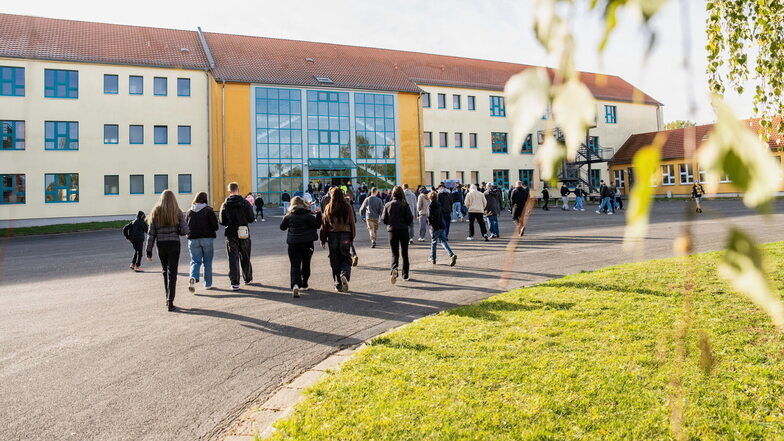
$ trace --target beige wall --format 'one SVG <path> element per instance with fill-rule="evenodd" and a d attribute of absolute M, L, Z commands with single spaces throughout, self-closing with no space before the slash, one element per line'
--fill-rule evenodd
<path fill-rule="evenodd" d="M 206 73 L 200 71 L 92 64 L 61 63 L 29 60 L 0 59 L 0 65 L 25 67 L 25 97 L 0 97 L 0 119 L 24 120 L 26 124 L 26 149 L 21 151 L 0 151 L 0 174 L 26 174 L 26 204 L 0 205 L 0 220 L 110 216 L 132 214 L 139 210 L 149 211 L 159 196 L 154 193 L 154 174 L 169 175 L 169 186 L 177 195 L 181 208 L 187 208 L 196 192 L 208 190 L 208 102 Z M 44 203 L 44 175 L 48 173 L 79 173 L 79 203 Z M 75 151 L 53 151 L 44 149 L 44 121 L 79 121 L 79 149 Z M 44 72 L 46 68 L 75 70 L 79 72 L 79 99 L 44 98 Z M 119 78 L 119 94 L 103 94 L 103 74 L 116 74 Z M 103 144 L 104 124 L 119 124 L 119 144 Z M 129 195 L 130 174 L 144 174 L 144 195 Z M 119 195 L 104 195 L 104 175 L 119 175 Z M 129 128 L 131 124 L 144 126 L 144 145 L 129 145 Z M 143 75 L 144 95 L 132 95 L 128 92 L 129 75 Z M 154 145 L 153 129 L 155 125 L 168 125 L 168 145 Z M 153 96 L 153 80 L 155 76 L 168 78 L 168 96 Z M 191 145 L 177 145 L 177 125 L 191 125 Z M 178 174 L 191 174 L 193 194 L 178 194 Z M 191 78 L 191 97 L 177 97 L 177 78 Z"/>

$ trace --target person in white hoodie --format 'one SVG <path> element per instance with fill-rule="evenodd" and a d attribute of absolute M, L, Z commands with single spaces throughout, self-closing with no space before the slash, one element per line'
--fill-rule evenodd
<path fill-rule="evenodd" d="M 417 217 L 417 197 L 415 193 L 410 189 L 408 184 L 403 184 L 404 193 L 406 202 L 411 211 L 412 215 L 415 220 Z M 415 233 L 415 222 L 412 222 L 409 226 L 409 244 L 413 244 L 415 240 L 413 240 Z"/>
<path fill-rule="evenodd" d="M 485 241 L 488 241 L 487 230 L 483 217 L 484 212 L 487 206 L 487 202 L 484 193 L 479 192 L 476 185 L 472 184 L 464 202 L 468 209 L 469 217 L 469 235 L 467 240 L 474 240 L 474 221 L 478 222 L 482 236 L 484 237 Z"/>

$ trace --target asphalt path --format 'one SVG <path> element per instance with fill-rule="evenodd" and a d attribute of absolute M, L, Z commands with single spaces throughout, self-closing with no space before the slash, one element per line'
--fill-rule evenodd
<path fill-rule="evenodd" d="M 451 244 L 458 256 L 457 267 L 449 268 L 443 250 L 439 250 L 440 261 L 434 266 L 427 261 L 429 247 L 417 242 L 411 249 L 412 280 L 392 286 L 388 280 L 389 248 L 381 231 L 378 248 L 370 249 L 366 229 L 360 225 L 357 245 L 360 261 L 352 276 L 350 296 L 333 292 L 326 251 L 318 248 L 314 256 L 310 292 L 294 300 L 288 288 L 289 265 L 278 215 L 252 226 L 254 284 L 237 292 L 230 291 L 222 239 L 216 240 L 215 287 L 212 291 L 187 292 L 187 247 L 183 247 L 177 296 L 178 312 L 166 312 L 158 261 L 143 263 L 146 272 L 137 274 L 127 269 L 132 251 L 119 230 L 5 239 L 0 244 L 0 440 L 178 440 L 215 439 L 232 419 L 253 403 L 260 403 L 278 388 L 340 348 L 349 347 L 400 324 L 504 291 L 498 283 L 512 226 L 507 214 L 500 218 L 502 239 L 467 242 L 466 223 L 452 223 Z M 536 211 L 517 250 L 509 287 L 524 286 L 568 274 L 636 260 L 622 251 L 624 216 L 596 215 L 592 205 L 586 212 Z M 693 222 L 697 251 L 722 249 L 729 224 L 743 226 L 762 242 L 783 240 L 784 209 L 768 217 L 758 216 L 735 201 L 705 201 L 705 212 Z M 672 240 L 682 229 L 687 209 L 684 201 L 656 202 L 644 257 L 671 257 Z"/>

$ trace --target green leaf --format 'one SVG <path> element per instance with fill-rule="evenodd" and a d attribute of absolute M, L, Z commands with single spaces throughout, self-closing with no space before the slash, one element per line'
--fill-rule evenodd
<path fill-rule="evenodd" d="M 575 158 L 580 144 L 586 139 L 587 129 L 595 124 L 596 112 L 596 101 L 587 86 L 576 78 L 572 78 L 562 85 L 554 88 L 553 113 L 556 125 L 563 131 L 566 145 L 566 157 L 571 160 Z"/>
<path fill-rule="evenodd" d="M 773 291 L 765 273 L 762 253 L 750 236 L 734 226 L 730 231 L 726 251 L 722 261 L 719 266 L 719 273 L 730 282 L 735 289 L 748 297 L 771 317 L 776 327 L 784 332 L 784 306 L 779 295 Z"/>
<path fill-rule="evenodd" d="M 633 166 L 636 184 L 632 188 L 629 199 L 629 206 L 626 212 L 627 224 L 625 230 L 624 247 L 627 251 L 640 250 L 644 238 L 647 233 L 649 224 L 650 209 L 657 183 L 658 173 L 661 157 L 661 149 L 668 135 L 660 133 L 654 140 L 652 144 L 642 148 L 634 155 Z"/>
<path fill-rule="evenodd" d="M 563 144 L 558 143 L 551 133 L 545 136 L 544 142 L 537 151 L 535 158 L 540 171 L 541 179 L 547 181 L 553 180 L 565 156 L 565 149 Z"/>
<path fill-rule="evenodd" d="M 550 81 L 546 71 L 541 68 L 530 68 L 511 77 L 506 84 L 504 92 L 510 117 L 512 122 L 512 145 L 520 145 L 546 110 L 549 103 L 550 91 Z"/>

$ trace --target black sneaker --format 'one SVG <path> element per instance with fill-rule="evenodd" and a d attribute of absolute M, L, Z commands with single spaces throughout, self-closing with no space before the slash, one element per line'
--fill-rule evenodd
<path fill-rule="evenodd" d="M 451 259 L 450 266 L 455 266 L 457 259 L 456 253 L 451 256 Z"/>
<path fill-rule="evenodd" d="M 373 241 L 371 243 L 371 248 L 375 248 L 376 247 L 376 243 L 377 242 Z"/>

